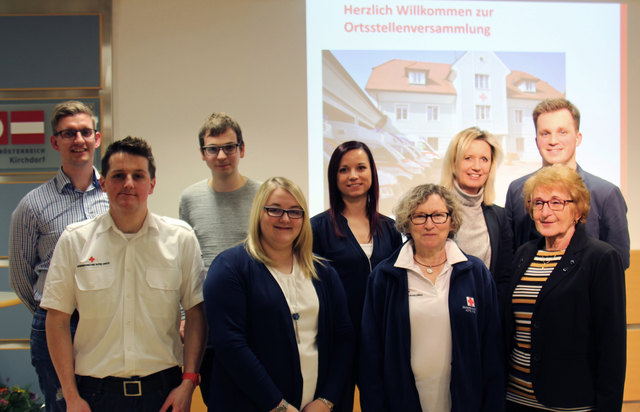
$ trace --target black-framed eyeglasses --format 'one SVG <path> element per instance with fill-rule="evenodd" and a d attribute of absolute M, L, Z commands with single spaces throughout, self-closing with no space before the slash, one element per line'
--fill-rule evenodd
<path fill-rule="evenodd" d="M 443 212 L 437 212 L 439 213 L 427 214 L 421 213 L 410 215 L 410 219 L 413 224 L 418 225 L 425 224 L 430 217 L 434 224 L 442 224 L 446 223 L 451 213 Z"/>
<path fill-rule="evenodd" d="M 304 210 L 300 209 L 285 209 L 278 207 L 264 206 L 264 209 L 269 216 L 274 217 L 282 217 L 285 212 L 287 215 L 290 219 L 299 219 L 304 217 Z"/>
<path fill-rule="evenodd" d="M 213 157 L 218 155 L 221 148 L 226 155 L 231 155 L 235 153 L 237 149 L 240 145 L 238 142 L 234 144 L 227 144 L 219 146 L 213 145 L 202 146 L 202 150 L 208 155 Z"/>
<path fill-rule="evenodd" d="M 540 199 L 534 199 L 533 201 L 529 201 L 532 205 L 533 209 L 538 211 L 543 209 L 545 204 L 547 204 L 550 210 L 555 211 L 563 211 L 567 203 L 573 203 L 573 200 L 569 200 L 557 199 L 555 198 L 547 201 Z"/>
<path fill-rule="evenodd" d="M 84 128 L 82 129 L 67 129 L 61 130 L 55 133 L 54 132 L 54 136 L 58 136 L 65 140 L 71 140 L 76 138 L 79 132 L 84 139 L 91 138 L 97 130 L 89 128 Z"/>

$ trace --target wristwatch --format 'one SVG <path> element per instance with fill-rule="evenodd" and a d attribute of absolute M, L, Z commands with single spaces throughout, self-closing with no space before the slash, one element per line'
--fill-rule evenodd
<path fill-rule="evenodd" d="M 185 379 L 192 381 L 194 383 L 194 387 L 196 387 L 199 385 L 200 381 L 200 374 L 198 373 L 189 373 L 185 372 L 182 376 L 182 380 L 186 380 Z"/>
<path fill-rule="evenodd" d="M 288 408 L 289 404 L 284 398 L 279 405 L 274 409 L 273 408 L 273 412 L 286 412 Z"/>

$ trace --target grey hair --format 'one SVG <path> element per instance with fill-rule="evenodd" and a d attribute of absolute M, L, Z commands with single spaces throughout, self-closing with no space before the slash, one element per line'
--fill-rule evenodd
<path fill-rule="evenodd" d="M 395 228 L 410 239 L 411 216 L 419 206 L 432 195 L 438 195 L 445 203 L 450 216 L 451 226 L 448 237 L 452 239 L 460 227 L 462 223 L 461 207 L 452 192 L 443 186 L 434 184 L 425 184 L 414 187 L 404 194 L 394 209 L 394 213 L 396 217 Z"/>

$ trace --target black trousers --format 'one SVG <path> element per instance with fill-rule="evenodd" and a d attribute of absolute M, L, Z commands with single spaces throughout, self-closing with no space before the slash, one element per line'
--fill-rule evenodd
<path fill-rule="evenodd" d="M 115 411 L 122 412 L 158 412 L 173 389 L 181 384 L 182 378 L 181 368 L 177 366 L 143 377 L 120 378 L 116 377 L 96 378 L 76 375 L 76 379 L 80 396 L 87 402 L 93 412 L 111 412 Z"/>

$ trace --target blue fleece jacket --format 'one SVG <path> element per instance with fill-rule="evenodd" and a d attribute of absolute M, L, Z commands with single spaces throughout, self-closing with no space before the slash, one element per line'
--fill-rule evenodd
<path fill-rule="evenodd" d="M 487 268 L 478 258 L 466 255 L 467 261 L 454 264 L 450 280 L 449 305 L 452 339 L 452 366 L 450 387 L 452 400 L 452 412 L 475 411 L 499 412 L 504 410 L 505 397 L 504 386 L 504 361 L 497 293 L 494 282 Z M 377 266 L 372 273 L 368 283 L 362 321 L 359 367 L 359 382 L 361 405 L 365 412 L 422 411 L 411 366 L 411 328 L 409 315 L 408 283 L 406 269 L 393 267 L 401 250 L 397 250 L 394 254 Z M 475 302 L 474 308 L 467 305 L 467 297 L 473 297 Z"/>

